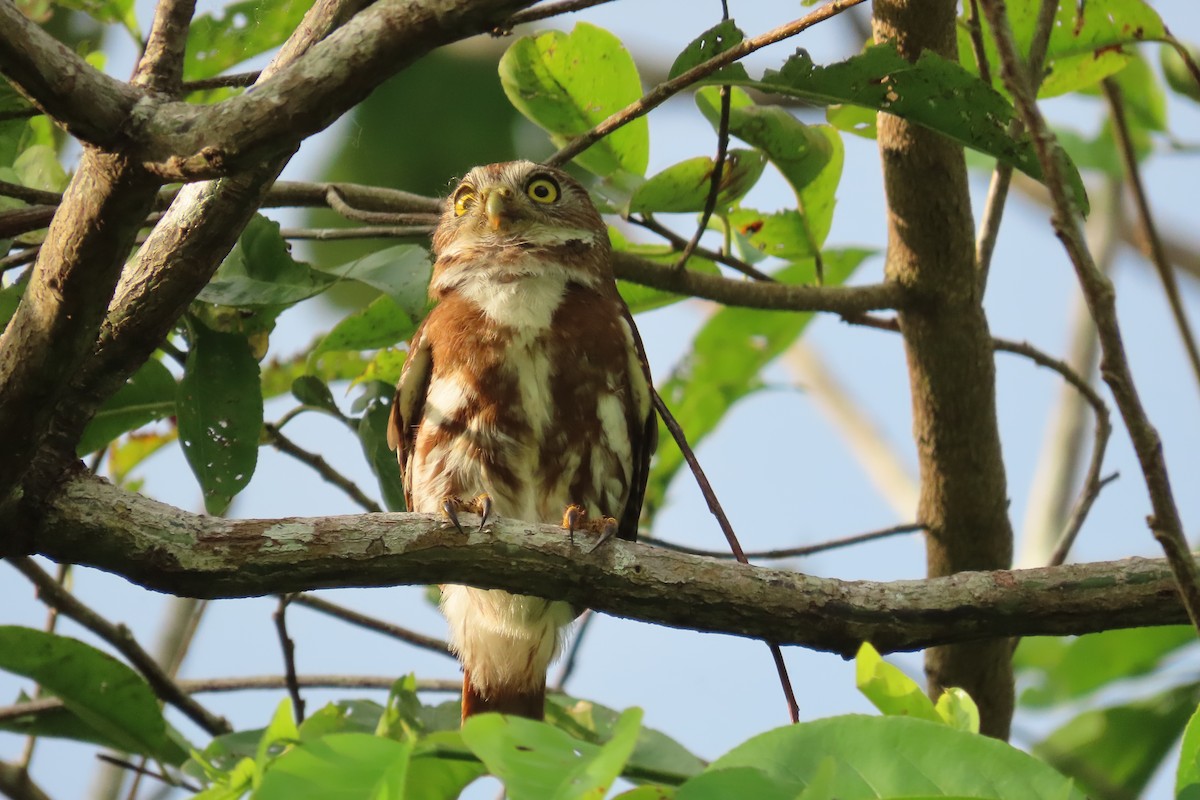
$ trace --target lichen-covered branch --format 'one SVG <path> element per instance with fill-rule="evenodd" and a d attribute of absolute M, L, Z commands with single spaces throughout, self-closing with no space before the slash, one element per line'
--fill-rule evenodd
<path fill-rule="evenodd" d="M 886 652 L 1010 636 L 1079 634 L 1116 628 L 1177 623 L 1187 620 L 1165 561 L 1139 559 L 1028 570 L 961 573 L 943 578 L 886 582 L 844 581 L 710 559 L 624 541 L 613 541 L 591 554 L 585 542 L 573 547 L 560 529 L 503 519 L 492 522 L 486 532 L 463 535 L 434 515 L 390 514 L 257 520 L 235 520 L 195 515 L 118 488 L 89 475 L 79 475 L 28 519 L 0 518 L 0 526 L 29 525 L 36 551 L 53 559 L 95 566 L 157 591 L 212 598 L 255 596 L 323 588 L 455 582 L 541 595 L 616 615 L 680 628 L 773 640 L 851 656 L 863 640 Z"/>

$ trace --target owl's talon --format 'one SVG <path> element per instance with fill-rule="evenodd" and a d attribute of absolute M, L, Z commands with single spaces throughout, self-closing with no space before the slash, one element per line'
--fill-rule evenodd
<path fill-rule="evenodd" d="M 479 530 L 483 531 L 491 515 L 493 508 L 493 502 L 489 494 L 483 493 L 476 497 L 474 502 L 477 507 L 480 518 Z"/>
<path fill-rule="evenodd" d="M 618 528 L 617 520 L 611 517 L 606 516 L 592 524 L 599 527 L 598 531 L 599 535 L 596 541 L 588 551 L 589 554 L 593 552 L 616 535 Z"/>
<path fill-rule="evenodd" d="M 460 534 L 466 535 L 457 515 L 457 509 L 462 506 L 462 501 L 455 497 L 447 497 L 443 499 L 441 508 L 443 513 Z"/>
<path fill-rule="evenodd" d="M 573 548 L 574 545 L 574 531 L 586 520 L 587 512 L 583 507 L 576 504 L 569 504 L 564 511 L 562 523 L 561 527 L 567 529 L 569 542 Z"/>

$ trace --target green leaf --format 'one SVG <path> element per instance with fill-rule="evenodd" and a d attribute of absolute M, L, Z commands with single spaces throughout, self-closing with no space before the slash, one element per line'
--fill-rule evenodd
<path fill-rule="evenodd" d="M 381 800 L 405 797 L 404 789 L 412 748 L 411 744 L 359 733 L 339 733 L 300 743 L 276 759 L 265 773 L 261 786 L 254 794 L 255 800 L 327 800 L 334 797 L 343 800 Z"/>
<path fill-rule="evenodd" d="M 322 339 L 313 352 L 313 357 L 332 351 L 360 351 L 389 346 L 410 338 L 416 329 L 417 320 L 401 307 L 389 295 L 380 295 L 365 308 L 344 318 Z"/>
<path fill-rule="evenodd" d="M 1123 705 L 1084 712 L 1062 726 L 1032 749 L 1035 754 L 1064 774 L 1074 777 L 1088 795 L 1099 800 L 1134 799 L 1140 796 L 1152 777 L 1172 751 L 1200 699 L 1200 684 L 1190 684 L 1171 689 L 1153 697 Z"/>
<path fill-rule="evenodd" d="M 1194 629 L 1188 625 L 1116 630 L 1082 636 L 1075 638 L 1025 637 L 1013 658 L 1022 684 L 1029 686 L 1021 693 L 1020 704 L 1027 707 L 1045 708 L 1082 698 L 1114 682 L 1149 674 L 1157 670 L 1163 660 L 1197 641 Z"/>
<path fill-rule="evenodd" d="M 1160 62 L 1167 85 L 1175 92 L 1194 101 L 1200 102 L 1200 85 L 1192 75 L 1180 51 L 1182 49 L 1188 52 L 1193 61 L 1200 60 L 1200 49 L 1193 45 L 1181 43 L 1172 39 L 1169 44 L 1160 48 Z"/>
<path fill-rule="evenodd" d="M 1161 19 L 1153 9 L 1141 0 L 1088 0 L 1082 18 L 1082 24 L 1077 31 L 1076 4 L 1060 2 L 1052 28 L 1045 61 L 1046 74 L 1039 91 L 1039 97 L 1052 97 L 1092 85 L 1122 69 L 1128 62 L 1136 44 L 1143 41 L 1165 39 L 1166 32 Z M 1024 60 L 1028 58 L 1041 0 L 1007 0 L 1008 16 L 1015 42 Z M 986 20 L 980 20 L 984 30 L 985 51 L 995 87 L 1002 90 L 1003 86 L 997 66 L 999 62 L 994 40 Z M 958 42 L 960 62 L 977 75 L 978 69 L 965 23 L 959 23 Z"/>
<path fill-rule="evenodd" d="M 690 43 L 676 59 L 670 70 L 668 78 L 672 79 L 740 43 L 744 38 L 744 34 L 732 20 L 725 20 L 706 31 Z M 745 69 L 740 63 L 735 62 L 712 73 L 710 77 L 717 78 L 728 78 L 732 80 L 742 80 L 749 79 Z"/>
<path fill-rule="evenodd" d="M 937 722 L 943 721 L 933 703 L 921 688 L 898 668 L 884 661 L 876 649 L 865 641 L 860 647 L 856 657 L 856 686 L 863 695 L 884 714 L 890 716 L 905 716 Z"/>
<path fill-rule="evenodd" d="M 15 313 L 25 289 L 27 283 L 18 283 L 0 288 L 0 333 L 5 328 Z"/>
<path fill-rule="evenodd" d="M 724 308 L 714 315 L 696 336 L 690 353 L 660 389 L 661 395 L 686 433 L 693 449 L 713 430 L 736 401 L 762 387 L 758 373 L 801 335 L 814 314 L 805 312 L 769 312 L 739 308 Z M 669 432 L 660 422 L 658 455 L 651 470 L 645 504 L 652 515 L 662 502 L 668 484 L 683 463 L 681 452 L 667 443 L 673 441 Z M 863 249 L 830 250 L 823 254 L 826 285 L 841 285 L 871 252 Z M 815 271 L 813 261 L 787 265 L 774 276 L 783 283 L 804 283 L 813 281 Z"/>
<path fill-rule="evenodd" d="M 618 281 L 618 289 L 630 310 L 632 315 L 673 304 L 690 297 L 625 281 Z M 674 267 L 679 262 L 679 253 L 669 245 L 657 244 L 643 244 L 629 242 L 616 228 L 609 228 L 609 235 L 614 251 L 628 252 L 664 266 Z M 698 256 L 692 256 L 688 262 L 687 270 L 711 274 L 719 274 L 719 269 L 715 263 Z"/>
<path fill-rule="evenodd" d="M 615 710 L 593 702 L 562 695 L 554 695 L 547 699 L 547 721 L 575 736 L 597 744 L 611 741 L 623 716 Z M 641 727 L 634 748 L 628 760 L 628 767 L 647 773 L 679 776 L 680 782 L 701 772 L 706 764 L 674 739 L 655 729 Z"/>
<path fill-rule="evenodd" d="M 296 28 L 312 4 L 312 0 L 246 0 L 225 5 L 220 16 L 213 14 L 202 14 L 191 22 L 184 64 L 185 80 L 192 81 L 215 76 L 244 61 L 280 45 Z"/>
<path fill-rule="evenodd" d="M 761 770 L 751 766 L 744 766 L 718 770 L 708 771 L 691 779 L 680 787 L 674 796 L 678 800 L 727 800 L 731 798 L 753 798 L 757 800 L 796 800 L 796 793 L 792 785 L 775 779 Z"/>
<path fill-rule="evenodd" d="M 1176 771 L 1175 794 L 1176 800 L 1197 800 L 1200 796 L 1200 708 L 1192 716 L 1188 722 L 1183 735 L 1178 765 Z"/>
<path fill-rule="evenodd" d="M 0 626 L 0 669 L 32 679 L 63 702 L 66 708 L 95 733 L 81 738 L 90 741 L 100 740 L 127 751 L 152 757 L 177 766 L 185 760 L 187 754 L 167 736 L 165 723 L 156 698 L 146 681 L 128 666 L 109 655 L 75 639 L 17 626 Z"/>
<path fill-rule="evenodd" d="M 61 164 L 57 151 L 53 146 L 37 144 L 24 149 L 16 159 L 13 165 L 21 184 L 28 187 L 47 191 L 60 192 L 65 189 L 69 179 Z"/>
<path fill-rule="evenodd" d="M 167 368 L 158 360 L 150 359 L 112 396 L 102 405 L 86 428 L 77 447 L 77 454 L 81 456 L 96 451 L 113 441 L 122 434 L 174 414 L 177 388 L 175 379 Z"/>
<path fill-rule="evenodd" d="M 462 725 L 462 738 L 467 745 L 504 784 L 511 800 L 565 800 L 569 798 L 602 797 L 625 764 L 633 748 L 641 720 L 641 709 L 630 709 L 624 713 L 615 728 L 613 737 L 601 747 L 575 739 L 564 732 L 547 724 L 518 717 L 495 714 L 483 714 L 469 718 Z"/>
<path fill-rule="evenodd" d="M 87 14 L 97 21 L 105 24 L 112 23 L 122 24 L 135 40 L 141 40 L 141 36 L 135 13 L 135 4 L 133 0 L 55 0 L 55 4 L 60 6 Z"/>
<path fill-rule="evenodd" d="M 842 104 L 836 104 L 826 107 L 826 119 L 828 123 L 838 130 L 864 138 L 873 140 L 877 138 L 877 113 L 872 109 L 854 105 Z"/>
<path fill-rule="evenodd" d="M 936 704 L 936 709 L 939 716 L 945 723 L 958 730 L 971 733 L 979 733 L 980 727 L 980 715 L 977 705 L 967 692 L 960 688 L 955 687 L 944 690 Z"/>
<path fill-rule="evenodd" d="M 850 103 L 893 114 L 942 134 L 964 146 L 989 154 L 1040 181 L 1043 175 L 1029 137 L 1015 140 L 1008 134 L 1008 125 L 1015 115 L 1011 104 L 999 93 L 954 62 L 926 50 L 915 64 L 899 56 L 892 44 L 871 45 L 863 53 L 829 66 L 816 66 L 803 49 L 790 58 L 779 71 L 768 70 L 759 81 L 735 82 L 746 87 L 803 99 L 822 105 Z M 1088 211 L 1086 192 L 1077 171 L 1068 164 L 1067 180 L 1082 210 Z"/>
<path fill-rule="evenodd" d="M 424 316 L 428 304 L 427 291 L 432 272 L 432 264 L 427 249 L 416 245 L 396 245 L 335 267 L 321 270 L 321 272 L 341 278 L 354 280 L 372 287 L 387 295 L 412 318 L 418 319 Z"/>
<path fill-rule="evenodd" d="M 1037 759 L 995 739 L 959 731 L 943 724 L 903 717 L 875 717 L 848 715 L 775 729 L 751 739 L 710 764 L 709 772 L 738 767 L 753 767 L 797 793 L 822 776 L 823 762 L 833 759 L 837 773 L 829 783 L 837 800 L 861 800 L 898 797 L 968 797 L 980 800 L 1084 800 L 1083 793 L 1071 788 L 1071 782 Z"/>
<path fill-rule="evenodd" d="M 385 507 L 391 511 L 406 511 L 405 498 L 396 453 L 389 448 L 387 442 L 387 429 L 394 389 L 392 385 L 373 381 L 364 384 L 367 405 L 358 425 L 359 439 L 368 463 L 378 480 Z"/>
<path fill-rule="evenodd" d="M 180 439 L 185 456 L 203 491 L 206 509 L 211 514 L 222 514 L 235 495 L 248 484 L 255 470 L 263 418 L 263 407 L 258 364 L 245 337 L 213 331 L 193 319 L 189 325 L 191 344 L 178 390 L 177 416 Z"/>
<path fill-rule="evenodd" d="M 634 190 L 630 200 L 629 211 L 636 213 L 669 213 L 700 212 L 704 209 L 710 189 L 714 166 L 713 158 L 701 156 L 675 164 L 658 173 Z M 720 210 L 735 202 L 753 187 L 764 169 L 766 158 L 762 153 L 753 150 L 733 149 L 728 152 L 715 208 Z"/>
<path fill-rule="evenodd" d="M 832 126 L 803 124 L 782 108 L 754 106 L 746 96 L 745 101 L 731 106 L 730 133 L 763 151 L 788 182 L 796 196 L 798 212 L 784 212 L 793 223 L 787 252 L 769 252 L 784 258 L 805 258 L 819 251 L 830 230 L 835 203 L 835 193 L 840 181 L 844 159 L 844 148 L 840 135 Z M 716 126 L 719 116 L 719 99 L 716 90 L 710 87 L 697 91 L 696 100 L 703 114 Z M 768 244 L 750 234 L 750 241 L 762 251 L 768 252 Z M 745 224 L 734 224 L 741 230 Z"/>
<path fill-rule="evenodd" d="M 337 405 L 327 384 L 315 375 L 303 375 L 296 378 L 292 383 L 291 392 L 294 397 L 303 404 L 315 408 L 322 409 L 337 417 L 341 417 L 341 412 Z"/>
<path fill-rule="evenodd" d="M 615 36 L 599 27 L 581 22 L 569 34 L 557 31 L 519 38 L 508 48 L 499 65 L 501 83 L 510 101 L 522 114 L 551 134 L 552 141 L 558 146 L 587 131 L 603 120 L 641 97 L 641 84 L 633 59 Z M 608 177 L 623 172 L 639 176 L 645 173 L 649 156 L 649 133 L 647 120 L 642 116 L 604 138 L 573 159 L 581 166 L 598 175 Z"/>
<path fill-rule="evenodd" d="M 313 270 L 310 266 L 291 257 L 289 244 L 280 234 L 280 224 L 256 214 L 239 238 L 237 243 L 198 298 L 203 302 L 236 307 L 287 306 L 324 291 L 335 279 Z"/>
<path fill-rule="evenodd" d="M 470 760 L 438 757 L 444 752 L 469 753 L 458 730 L 433 732 L 422 737 L 414 747 L 412 759 L 409 766 L 407 783 L 404 796 L 405 800 L 452 800 L 459 797 L 467 785 L 486 773 L 485 767 L 480 763 Z M 450 704 L 457 710 L 460 704 L 456 701 Z"/>

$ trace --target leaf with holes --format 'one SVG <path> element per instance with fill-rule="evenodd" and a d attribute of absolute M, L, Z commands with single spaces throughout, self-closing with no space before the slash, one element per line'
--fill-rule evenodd
<path fill-rule="evenodd" d="M 767 70 L 759 80 L 731 82 L 760 91 L 804 99 L 820 105 L 849 103 L 890 113 L 944 135 L 966 147 L 991 155 L 1040 181 L 1043 175 L 1030 138 L 1013 139 L 1007 129 L 1016 112 L 1003 95 L 957 64 L 926 50 L 915 64 L 899 55 L 892 44 L 879 44 L 844 61 L 825 66 L 817 66 L 803 49 L 787 60 L 780 70 Z M 1087 195 L 1075 166 L 1068 165 L 1066 179 L 1081 209 L 1087 211 Z M 710 85 L 722 82 L 705 80 Z"/>
<path fill-rule="evenodd" d="M 725 20 L 706 31 L 690 43 L 676 59 L 669 72 L 669 80 L 676 77 L 738 44 L 744 39 L 744 34 L 732 20 Z M 735 62 L 716 71 L 709 76 L 715 79 L 726 78 L 734 80 L 749 79 L 745 69 L 740 63 Z"/>
<path fill-rule="evenodd" d="M 1039 97 L 1053 97 L 1091 85 L 1123 69 L 1134 54 L 1136 45 L 1143 41 L 1164 40 L 1167 36 L 1165 27 L 1157 12 L 1142 0 L 1088 0 L 1086 4 L 1060 3 L 1052 26 L 1046 54 L 1044 79 L 1039 90 Z M 1028 57 L 1042 0 L 1007 0 L 1008 17 L 1017 48 L 1023 59 Z M 981 19 L 985 52 L 995 88 L 1004 91 L 998 68 L 999 61 L 994 39 L 986 19 Z M 978 76 L 977 62 L 966 23 L 961 21 L 958 27 L 959 61 Z"/>
<path fill-rule="evenodd" d="M 183 375 L 178 387 L 177 416 L 180 439 L 185 456 L 202 489 L 207 511 L 211 514 L 223 513 L 234 496 L 249 483 L 255 469 L 263 420 L 263 404 L 258 365 L 244 336 L 213 331 L 192 318 L 188 325 L 190 345 Z"/>
<path fill-rule="evenodd" d="M 641 83 L 633 59 L 616 36 L 594 25 L 579 22 L 570 34 L 556 31 L 520 38 L 509 47 L 499 63 L 500 81 L 510 101 L 525 116 L 548 132 L 556 145 L 561 146 L 570 139 L 586 132 L 613 113 L 639 99 L 642 93 Z M 645 173 L 649 156 L 649 132 L 647 120 L 642 116 L 597 142 L 574 159 L 579 165 L 598 175 L 608 177 L 623 173 L 638 177 Z"/>

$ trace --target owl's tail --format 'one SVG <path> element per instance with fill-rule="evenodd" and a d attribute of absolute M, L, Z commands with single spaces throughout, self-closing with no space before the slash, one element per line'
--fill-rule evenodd
<path fill-rule="evenodd" d="M 543 720 L 546 689 L 544 677 L 540 684 L 533 687 L 526 685 L 515 687 L 500 686 L 492 689 L 486 697 L 472 684 L 470 672 L 464 668 L 462 703 L 462 717 L 464 721 L 472 715 L 492 711 L 520 716 L 536 720 Z"/>

